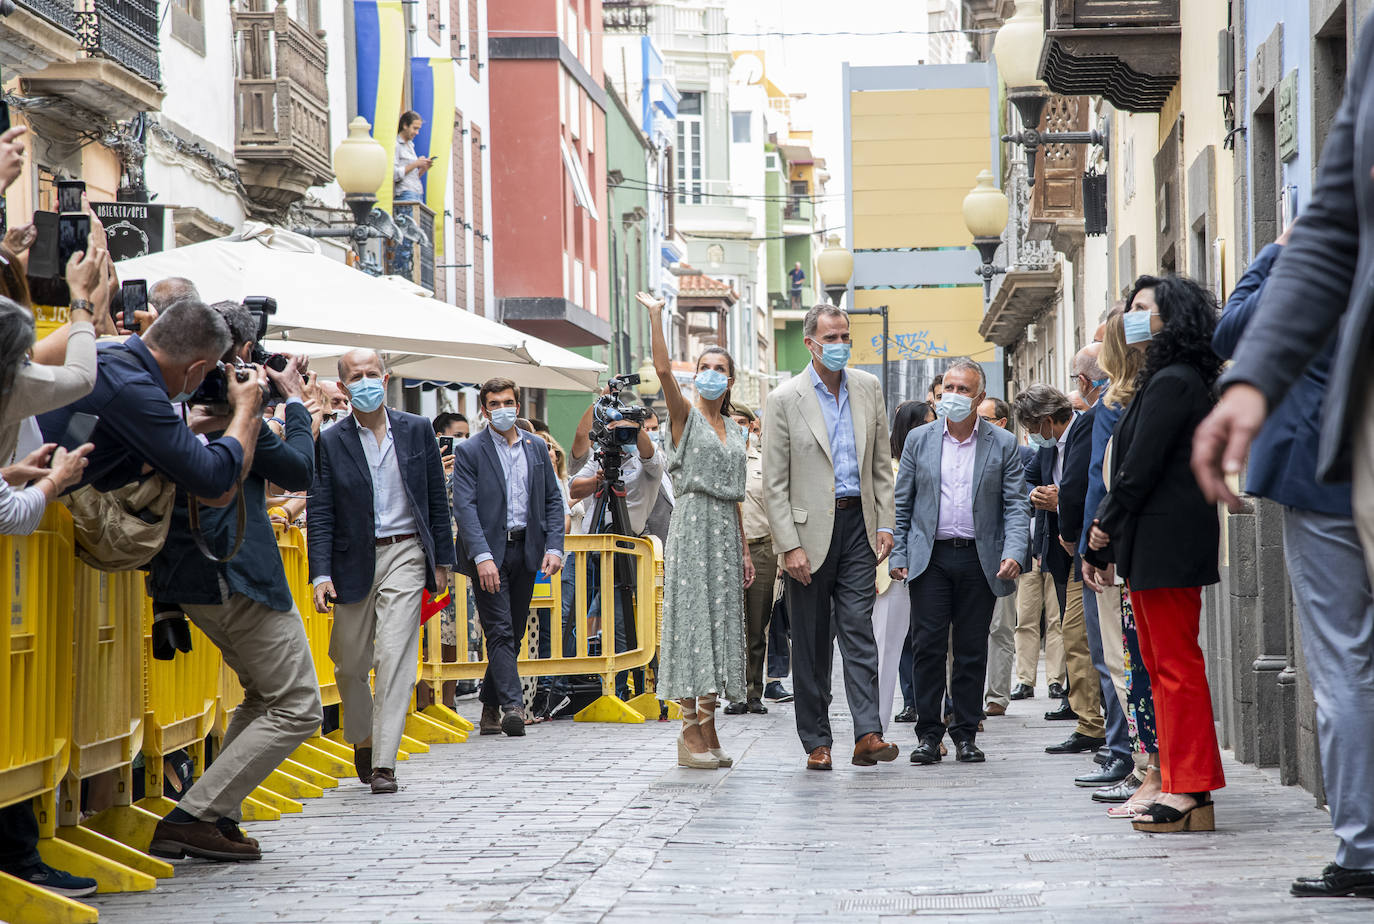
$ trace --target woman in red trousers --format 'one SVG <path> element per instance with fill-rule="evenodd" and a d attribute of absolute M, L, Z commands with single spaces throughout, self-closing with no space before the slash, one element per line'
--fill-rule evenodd
<path fill-rule="evenodd" d="M 1129 587 L 1143 657 L 1152 681 L 1163 793 L 1132 822 L 1137 830 L 1152 832 L 1214 830 L 1212 792 L 1225 785 L 1203 655 L 1198 642 L 1201 610 L 1201 588 L 1218 582 L 1219 525 L 1215 506 L 1205 500 L 1189 467 L 1194 430 L 1212 408 L 1212 387 L 1223 365 L 1210 346 L 1219 310 L 1209 291 L 1187 277 L 1139 278 L 1123 318 L 1127 344 L 1146 353 L 1135 399 L 1116 425 L 1109 448 L 1110 489 L 1097 512 L 1084 570 L 1102 568 L 1114 562 Z"/>

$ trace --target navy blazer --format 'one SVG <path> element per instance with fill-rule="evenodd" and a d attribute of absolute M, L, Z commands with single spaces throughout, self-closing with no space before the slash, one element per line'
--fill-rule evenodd
<path fill-rule="evenodd" d="M 1032 554 L 1040 560 L 1042 570 L 1051 574 L 1057 583 L 1063 584 L 1068 581 L 1073 562 L 1059 544 L 1059 516 L 1057 512 L 1040 510 L 1031 505 L 1035 526 L 1032 542 Z M 1028 497 L 1032 488 L 1054 484 L 1054 470 L 1058 452 L 1057 443 L 1038 450 L 1025 470 L 1025 483 Z"/>
<path fill-rule="evenodd" d="M 375 514 L 371 473 L 361 445 L 356 418 L 352 415 L 319 435 L 315 479 L 309 494 L 307 539 L 310 577 L 331 576 L 339 604 L 359 603 L 371 590 L 375 569 Z M 454 544 L 442 465 L 432 424 L 427 418 L 387 408 L 396 458 L 399 463 L 406 496 L 426 558 L 426 590 L 436 592 L 435 569 L 454 564 Z"/>
<path fill-rule="evenodd" d="M 476 580 L 476 557 L 489 553 L 498 569 L 504 564 L 507 547 L 507 480 L 493 437 L 505 439 L 489 427 L 454 446 L 454 517 L 458 530 L 459 571 Z M 548 550 L 562 551 L 564 543 L 564 502 L 545 442 L 534 434 L 520 429 L 519 433 L 524 445 L 529 487 L 522 567 L 529 572 L 537 572 Z"/>
<path fill-rule="evenodd" d="M 1351 487 L 1348 482 L 1326 483 L 1317 482 L 1318 449 L 1320 442 L 1320 417 L 1335 356 L 1334 335 L 1306 368 L 1279 405 L 1273 410 L 1251 447 L 1245 489 L 1252 495 L 1264 497 L 1293 508 L 1348 517 L 1352 515 Z M 1284 248 L 1276 243 L 1264 247 L 1240 279 L 1227 302 L 1213 338 L 1213 349 L 1223 358 L 1232 358 L 1263 297 L 1270 270 Z"/>
<path fill-rule="evenodd" d="M 1089 462 L 1087 487 L 1083 512 L 1083 522 L 1078 545 L 1078 553 L 1081 558 L 1087 550 L 1090 528 L 1096 518 L 1097 511 L 1106 494 L 1106 489 L 1103 469 L 1106 447 L 1117 423 L 1124 410 L 1123 406 L 1105 403 L 1105 399 L 1100 399 L 1095 405 L 1092 432 L 1091 454 Z"/>

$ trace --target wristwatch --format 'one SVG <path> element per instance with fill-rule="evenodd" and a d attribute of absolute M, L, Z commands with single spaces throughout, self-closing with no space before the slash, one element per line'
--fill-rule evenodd
<path fill-rule="evenodd" d="M 72 300 L 69 305 L 69 312 L 77 310 L 83 310 L 95 315 L 93 303 L 85 299 L 78 298 Z"/>

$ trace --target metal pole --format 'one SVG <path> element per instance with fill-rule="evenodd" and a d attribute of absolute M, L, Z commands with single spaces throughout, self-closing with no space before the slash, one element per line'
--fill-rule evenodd
<path fill-rule="evenodd" d="M 890 374 L 889 349 L 889 306 L 883 305 L 871 308 L 852 308 L 847 311 L 848 315 L 879 315 L 882 319 L 882 380 L 885 402 L 890 408 L 890 389 L 891 385 Z"/>

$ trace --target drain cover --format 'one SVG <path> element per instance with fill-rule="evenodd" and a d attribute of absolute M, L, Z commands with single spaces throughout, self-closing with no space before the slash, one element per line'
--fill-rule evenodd
<path fill-rule="evenodd" d="M 1029 852 L 1024 855 L 1029 862 L 1088 861 L 1105 860 L 1129 860 L 1166 858 L 1170 855 L 1162 851 L 1126 850 L 1057 849 L 1041 851 Z"/>
<path fill-rule="evenodd" d="M 840 901 L 837 910 L 853 912 L 892 912 L 942 910 L 952 911 L 967 910 L 991 910 L 1036 908 L 1041 906 L 1040 895 L 1023 893 L 1013 894 L 979 893 L 975 894 L 945 894 L 888 898 L 863 898 Z"/>

